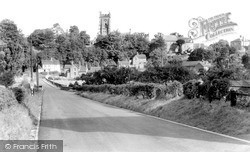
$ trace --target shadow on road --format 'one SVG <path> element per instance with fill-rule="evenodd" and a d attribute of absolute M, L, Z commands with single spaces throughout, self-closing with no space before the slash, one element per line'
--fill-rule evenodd
<path fill-rule="evenodd" d="M 133 116 L 131 117 L 99 117 L 79 118 L 57 119 L 46 119 L 41 121 L 41 126 L 40 131 L 47 128 L 53 128 L 72 131 L 77 132 L 108 132 L 117 133 L 132 134 L 139 135 L 154 136 L 163 137 L 180 138 L 187 139 L 200 140 L 212 142 L 219 142 L 237 144 L 246 144 L 246 143 L 236 140 L 217 135 L 211 134 L 201 131 L 194 129 L 189 128 L 175 124 L 169 123 L 166 126 L 166 122 L 155 119 L 149 117 L 137 116 Z"/>

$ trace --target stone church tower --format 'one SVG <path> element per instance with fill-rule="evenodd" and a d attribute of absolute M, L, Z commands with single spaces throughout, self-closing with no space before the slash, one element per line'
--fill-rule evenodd
<path fill-rule="evenodd" d="M 110 17 L 111 17 L 110 13 L 108 14 L 102 14 L 100 11 L 100 15 L 99 19 L 100 18 L 99 33 L 101 35 L 106 35 L 110 33 Z"/>

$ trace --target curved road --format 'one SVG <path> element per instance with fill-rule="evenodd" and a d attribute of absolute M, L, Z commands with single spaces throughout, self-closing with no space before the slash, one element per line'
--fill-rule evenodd
<path fill-rule="evenodd" d="M 150 117 L 145 116 L 125 110 L 98 103 L 91 100 L 80 97 L 71 92 L 63 91 L 42 82 L 45 90 L 42 114 L 39 135 L 39 140 L 63 140 L 64 144 L 64 152 L 136 152 L 250 152 L 250 147 L 244 142 L 194 129 Z"/>

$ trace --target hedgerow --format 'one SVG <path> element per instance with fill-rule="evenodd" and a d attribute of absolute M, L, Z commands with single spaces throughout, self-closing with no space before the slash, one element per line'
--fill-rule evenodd
<path fill-rule="evenodd" d="M 142 98 L 147 99 L 158 99 L 167 98 L 171 93 L 171 98 L 182 95 L 182 91 L 183 89 L 181 83 L 177 81 L 173 81 L 175 82 L 169 82 L 165 84 L 146 83 L 136 82 L 126 84 L 116 85 L 111 84 L 93 85 L 89 85 L 85 84 L 80 87 L 76 88 L 76 90 L 81 91 L 85 91 L 94 92 L 98 93 L 101 92 L 119 95 L 134 96 L 138 96 L 136 97 L 142 96 Z"/>

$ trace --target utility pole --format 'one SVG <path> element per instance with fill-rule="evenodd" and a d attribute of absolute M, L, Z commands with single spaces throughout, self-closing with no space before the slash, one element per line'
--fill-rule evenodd
<path fill-rule="evenodd" d="M 38 66 L 39 68 L 38 61 L 38 57 L 36 55 L 36 61 L 37 59 L 36 64 L 36 76 L 37 86 L 37 90 L 39 90 L 39 79 Z"/>
<path fill-rule="evenodd" d="M 32 44 L 30 44 L 30 64 L 31 76 L 31 80 L 33 80 L 33 64 L 32 57 L 33 57 Z"/>

